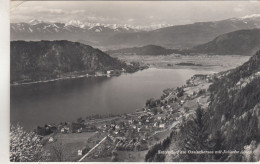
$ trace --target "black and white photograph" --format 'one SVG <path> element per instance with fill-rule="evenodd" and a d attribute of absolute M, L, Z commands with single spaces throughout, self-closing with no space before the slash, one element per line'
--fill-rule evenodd
<path fill-rule="evenodd" d="M 7 55 L 10 60 L 9 86 L 10 94 L 9 110 L 10 116 L 8 127 L 9 132 L 8 149 L 9 162 L 154 162 L 260 162 L 260 1 L 90 1 L 82 1 L 10 1 L 9 15 L 10 51 Z"/>

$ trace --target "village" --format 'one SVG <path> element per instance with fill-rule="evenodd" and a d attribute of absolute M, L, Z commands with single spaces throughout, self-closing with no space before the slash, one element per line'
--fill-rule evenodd
<path fill-rule="evenodd" d="M 47 157 L 52 158 L 54 154 L 51 148 L 57 143 L 62 143 L 64 154 L 68 155 L 61 161 L 88 161 L 97 162 L 105 159 L 108 161 L 137 161 L 144 160 L 144 157 L 150 147 L 166 138 L 172 131 L 178 131 L 178 127 L 183 120 L 188 119 L 193 116 L 194 111 L 200 106 L 203 108 L 207 108 L 209 95 L 207 93 L 207 89 L 211 83 L 212 79 L 215 75 L 196 75 L 187 81 L 186 85 L 175 89 L 165 89 L 160 99 L 148 99 L 143 108 L 136 110 L 136 112 L 122 115 L 112 115 L 105 117 L 86 117 L 85 121 L 81 116 L 74 122 L 67 122 L 56 125 L 54 124 L 46 125 L 43 127 L 39 127 L 35 130 L 38 135 L 42 136 L 46 151 L 48 152 Z M 133 156 L 139 156 L 134 158 Z"/>

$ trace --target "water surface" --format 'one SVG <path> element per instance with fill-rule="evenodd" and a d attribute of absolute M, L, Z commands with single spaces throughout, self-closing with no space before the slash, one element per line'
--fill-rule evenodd
<path fill-rule="evenodd" d="M 124 74 L 117 77 L 90 77 L 75 79 L 63 80 L 51 82 L 11 87 L 11 123 L 18 123 L 28 129 L 34 128 L 38 125 L 42 126 L 46 123 L 58 123 L 61 121 L 72 121 L 80 117 L 84 118 L 92 114 L 106 114 L 110 113 L 114 114 L 118 114 L 134 112 L 138 108 L 143 107 L 147 99 L 152 98 L 158 98 L 161 96 L 163 89 L 177 87 L 183 85 L 192 75 L 200 73 L 213 73 L 209 71 L 187 69 L 160 69 L 152 68 L 145 70 L 130 74 Z"/>

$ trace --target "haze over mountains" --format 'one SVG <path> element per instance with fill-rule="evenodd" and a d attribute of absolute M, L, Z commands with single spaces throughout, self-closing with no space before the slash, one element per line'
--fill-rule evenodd
<path fill-rule="evenodd" d="M 71 22 L 67 24 L 61 23 L 48 23 L 35 21 L 30 23 L 11 23 L 11 40 L 64 40 L 77 41 L 94 46 L 101 47 L 105 49 L 114 49 L 138 46 L 143 46 L 151 44 L 171 48 L 190 48 L 197 45 L 209 42 L 219 35 L 230 32 L 243 29 L 251 29 L 260 27 L 260 15 L 253 15 L 240 18 L 234 18 L 220 21 L 208 22 L 199 22 L 185 25 L 171 26 L 149 31 L 140 31 L 126 26 L 122 27 L 114 25 L 115 26 L 102 25 L 98 24 L 90 26 L 79 22 Z"/>

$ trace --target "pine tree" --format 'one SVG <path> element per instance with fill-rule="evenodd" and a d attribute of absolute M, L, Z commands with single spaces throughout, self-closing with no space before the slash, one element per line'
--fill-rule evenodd
<path fill-rule="evenodd" d="M 183 141 L 181 146 L 183 150 L 187 151 L 201 151 L 201 150 L 205 151 L 209 150 L 208 141 L 208 137 L 209 135 L 207 131 L 208 125 L 208 117 L 201 107 L 198 107 L 195 114 L 195 118 L 192 120 L 187 121 L 181 129 L 182 137 L 183 137 Z M 187 161 L 206 161 L 206 155 L 204 154 L 191 154 L 187 153 L 186 155 L 181 155 L 181 158 L 185 158 L 182 160 Z"/>
<path fill-rule="evenodd" d="M 221 151 L 225 150 L 225 140 L 223 134 L 222 135 L 221 131 L 217 130 L 214 134 L 212 140 L 212 141 L 214 145 L 212 149 L 215 152 L 212 160 L 217 161 L 224 161 L 226 158 L 228 156 L 219 152 L 223 152 Z M 218 151 L 219 153 L 217 153 Z"/>

